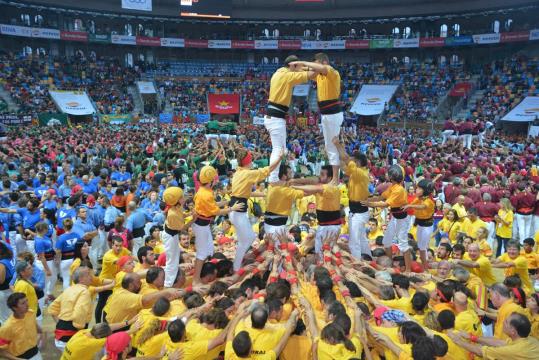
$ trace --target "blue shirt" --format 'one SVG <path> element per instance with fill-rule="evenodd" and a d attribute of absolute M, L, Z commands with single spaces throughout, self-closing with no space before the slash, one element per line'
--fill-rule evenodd
<path fill-rule="evenodd" d="M 91 232 L 97 230 L 95 226 L 87 220 L 85 221 L 79 218 L 78 217 L 74 223 L 73 230 L 73 232 L 78 234 L 82 238 L 86 233 Z"/>
<path fill-rule="evenodd" d="M 149 198 L 145 198 L 142 202 L 141 204 L 141 208 L 145 210 L 152 215 L 155 213 L 160 211 L 160 204 L 159 200 L 156 200 L 153 204 Z"/>
<path fill-rule="evenodd" d="M 77 241 L 81 240 L 81 238 L 77 233 L 71 232 L 69 233 L 65 233 L 59 236 L 56 242 L 55 247 L 55 248 L 59 250 L 63 253 L 72 252 L 75 250 L 75 245 Z"/>
<path fill-rule="evenodd" d="M 22 218 L 22 225 L 24 229 L 29 229 L 33 231 L 35 230 L 35 225 L 41 220 L 40 217 L 40 210 L 38 209 L 34 210 L 34 212 L 32 212 L 26 208 L 20 208 L 16 210 L 18 211 L 17 212 Z"/>
<path fill-rule="evenodd" d="M 64 198 L 66 198 L 70 196 L 71 194 L 71 189 L 68 185 L 64 184 L 59 187 L 58 196 Z"/>
<path fill-rule="evenodd" d="M 105 209 L 101 206 L 98 204 L 96 204 L 95 207 L 87 207 L 88 215 L 88 220 L 97 228 L 104 224 L 103 223 L 105 213 Z"/>
<path fill-rule="evenodd" d="M 57 205 L 57 204 L 56 200 L 52 200 L 46 199 L 43 203 L 43 207 L 50 210 L 52 209 L 56 209 Z"/>
<path fill-rule="evenodd" d="M 68 208 L 64 206 L 58 210 L 56 215 L 57 221 L 57 226 L 59 229 L 63 229 L 63 221 L 68 218 L 72 219 L 73 221 L 76 217 L 76 210 L 73 208 Z"/>
<path fill-rule="evenodd" d="M 35 188 L 34 192 L 37 198 L 40 199 L 41 199 L 46 192 L 47 192 L 48 188 L 48 186 L 44 185 L 40 185 L 39 187 Z"/>
<path fill-rule="evenodd" d="M 131 174 L 128 172 L 120 173 L 122 172 L 114 172 L 111 176 L 111 180 L 114 181 L 118 181 L 123 182 L 127 181 L 131 179 Z"/>
<path fill-rule="evenodd" d="M 113 206 L 110 206 L 105 210 L 104 215 L 104 219 L 103 221 L 105 225 L 112 225 L 117 217 L 121 215 L 122 214 L 120 210 Z"/>
<path fill-rule="evenodd" d="M 52 241 L 50 238 L 46 237 L 42 237 L 36 236 L 34 239 L 34 246 L 36 254 L 42 254 L 47 253 L 54 252 Z"/>
<path fill-rule="evenodd" d="M 92 194 L 96 192 L 97 192 L 97 186 L 89 182 L 88 184 L 81 183 L 80 186 L 81 184 L 82 189 L 85 194 Z"/>
<path fill-rule="evenodd" d="M 131 213 L 127 219 L 126 223 L 126 227 L 129 231 L 133 232 L 134 229 L 144 228 L 146 222 L 150 222 L 153 218 L 142 209 L 138 208 L 136 210 Z"/>

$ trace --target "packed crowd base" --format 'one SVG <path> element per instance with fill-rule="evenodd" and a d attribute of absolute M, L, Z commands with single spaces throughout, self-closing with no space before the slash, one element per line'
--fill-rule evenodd
<path fill-rule="evenodd" d="M 303 62 L 292 56 L 272 75 L 264 125 L 236 125 L 214 121 L 206 125 L 158 126 L 153 125 L 10 129 L 0 151 L 1 195 L 0 220 L 3 226 L 0 258 L 0 356 L 10 359 L 41 359 L 40 347 L 52 338 L 41 330 L 43 315 L 55 319 L 54 344 L 64 360 L 73 359 L 318 359 L 536 359 L 539 352 L 539 299 L 536 280 L 539 256 L 535 242 L 539 227 L 537 144 L 532 140 L 493 133 L 473 123 L 462 128 L 477 129 L 477 137 L 464 131 L 430 135 L 421 131 L 363 128 L 354 123 L 343 123 L 339 73 L 328 64 L 327 55 L 317 54 L 314 62 Z M 286 127 L 284 118 L 291 100 L 292 86 L 310 79 L 317 82 L 321 127 L 302 130 Z"/>

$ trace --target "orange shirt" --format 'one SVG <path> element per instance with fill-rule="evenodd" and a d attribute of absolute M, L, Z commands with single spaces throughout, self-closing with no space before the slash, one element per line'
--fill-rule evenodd
<path fill-rule="evenodd" d="M 408 204 L 408 200 L 406 191 L 402 185 L 398 184 L 392 184 L 387 190 L 382 193 L 382 196 L 385 200 L 388 205 L 392 208 L 399 208 L 404 206 Z"/>
<path fill-rule="evenodd" d="M 201 186 L 197 192 L 194 197 L 195 210 L 197 214 L 203 217 L 207 217 L 208 218 L 216 216 L 219 212 L 219 208 L 214 198 L 214 195 L 212 190 L 205 187 Z"/>
<path fill-rule="evenodd" d="M 429 197 L 428 197 L 424 199 L 417 198 L 413 200 L 412 205 L 423 205 L 427 206 L 423 209 L 415 209 L 415 217 L 418 219 L 425 220 L 430 219 L 433 217 L 435 205 L 434 201 Z"/>

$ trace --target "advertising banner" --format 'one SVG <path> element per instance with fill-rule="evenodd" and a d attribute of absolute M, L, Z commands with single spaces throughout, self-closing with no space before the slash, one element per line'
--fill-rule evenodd
<path fill-rule="evenodd" d="M 98 43 L 109 44 L 111 43 L 111 39 L 110 34 L 89 34 L 88 40 L 92 43 Z"/>
<path fill-rule="evenodd" d="M 326 48 L 329 49 L 345 49 L 345 45 L 346 41 L 344 40 L 334 40 L 330 41 L 327 41 L 327 44 L 328 43 Z"/>
<path fill-rule="evenodd" d="M 208 40 L 197 40 L 185 39 L 185 47 L 188 48 L 208 48 Z"/>
<path fill-rule="evenodd" d="M 370 41 L 370 47 L 371 49 L 375 49 L 392 48 L 393 46 L 393 39 L 374 39 Z"/>
<path fill-rule="evenodd" d="M 370 41 L 368 40 L 346 40 L 345 43 L 345 48 L 348 49 L 369 49 L 370 45 Z"/>
<path fill-rule="evenodd" d="M 309 84 L 302 84 L 294 86 L 293 91 L 293 96 L 297 96 L 304 97 L 308 96 L 309 92 L 310 86 Z"/>
<path fill-rule="evenodd" d="M 231 47 L 231 40 L 208 40 L 208 48 L 217 49 L 230 49 Z"/>
<path fill-rule="evenodd" d="M 84 42 L 88 42 L 88 34 L 87 32 L 75 31 L 62 31 L 61 30 L 60 35 L 61 40 L 70 41 Z"/>
<path fill-rule="evenodd" d="M 60 31 L 56 29 L 38 28 L 32 28 L 32 37 L 36 38 L 53 39 L 59 40 L 60 38 Z"/>
<path fill-rule="evenodd" d="M 529 122 L 539 118 L 539 97 L 532 97 L 530 96 L 525 98 L 514 108 L 507 114 L 502 118 L 502 121 L 514 121 Z"/>
<path fill-rule="evenodd" d="M 151 37 L 137 36 L 136 39 L 136 45 L 143 46 L 148 46 L 159 47 L 161 46 L 161 42 L 159 37 Z"/>
<path fill-rule="evenodd" d="M 199 124 L 203 124 L 209 122 L 210 118 L 210 114 L 196 114 L 196 123 Z"/>
<path fill-rule="evenodd" d="M 232 40 L 231 43 L 231 47 L 234 49 L 253 49 L 255 48 L 255 44 L 254 40 Z"/>
<path fill-rule="evenodd" d="M 471 90 L 472 84 L 468 82 L 462 82 L 455 84 L 455 85 L 448 95 L 453 96 L 459 96 L 461 97 L 466 95 L 469 94 L 470 90 Z"/>
<path fill-rule="evenodd" d="M 57 106 L 62 112 L 72 115 L 89 115 L 95 113 L 95 110 L 86 92 L 70 91 L 57 91 L 49 90 L 50 95 Z"/>
<path fill-rule="evenodd" d="M 419 38 L 412 38 L 408 39 L 395 39 L 393 42 L 393 47 L 396 48 L 418 48 L 419 46 Z"/>
<path fill-rule="evenodd" d="M 301 40 L 280 40 L 279 39 L 278 44 L 279 49 L 290 50 L 295 50 L 300 49 L 302 48 L 302 44 Z"/>
<path fill-rule="evenodd" d="M 264 125 L 264 117 L 256 116 L 254 116 L 253 119 L 253 124 L 256 125 Z"/>
<path fill-rule="evenodd" d="M 154 85 L 154 83 L 150 81 L 137 81 L 137 86 L 140 94 L 155 94 L 156 92 Z"/>
<path fill-rule="evenodd" d="M 161 46 L 164 47 L 170 47 L 183 48 L 185 47 L 185 43 L 184 39 L 180 38 L 160 38 Z"/>
<path fill-rule="evenodd" d="M 136 45 L 136 38 L 135 36 L 121 35 L 114 34 L 112 35 L 111 36 L 111 43 L 115 44 L 130 45 Z"/>
<path fill-rule="evenodd" d="M 0 114 L 0 123 L 7 126 L 20 126 L 31 125 L 32 123 L 32 117 L 29 115 L 4 115 Z"/>
<path fill-rule="evenodd" d="M 38 116 L 40 126 L 67 126 L 68 124 L 68 118 L 67 114 L 61 113 L 40 113 Z"/>
<path fill-rule="evenodd" d="M 425 38 L 420 38 L 419 43 L 419 47 L 423 48 L 424 47 L 441 47 L 445 46 L 445 38 L 441 37 L 429 37 Z"/>
<path fill-rule="evenodd" d="M 240 98 L 239 94 L 209 94 L 208 97 L 209 112 L 215 114 L 239 114 L 240 110 Z"/>
<path fill-rule="evenodd" d="M 100 120 L 104 123 L 106 123 L 114 125 L 122 124 L 126 124 L 131 122 L 132 118 L 130 114 L 103 114 L 105 115 L 100 115 Z"/>
<path fill-rule="evenodd" d="M 152 10 L 152 0 L 122 0 L 122 8 L 125 9 L 144 11 L 148 11 L 151 12 Z"/>
<path fill-rule="evenodd" d="M 498 33 L 490 33 L 488 34 L 479 34 L 473 35 L 473 39 L 474 43 L 479 44 L 492 44 L 499 43 L 500 41 L 500 34 Z"/>
<path fill-rule="evenodd" d="M 539 29 L 532 29 L 534 30 L 530 30 L 529 35 L 529 40 L 539 40 Z"/>
<path fill-rule="evenodd" d="M 384 107 L 387 102 L 389 102 L 398 87 L 397 85 L 363 85 L 350 111 L 358 114 L 367 116 L 380 114 L 384 111 Z"/>
<path fill-rule="evenodd" d="M 255 49 L 278 49 L 278 41 L 276 40 L 255 40 Z"/>
<path fill-rule="evenodd" d="M 32 30 L 30 27 L 16 26 L 14 25 L 0 24 L 0 33 L 4 35 L 8 35 L 24 37 L 31 37 L 32 35 Z"/>
<path fill-rule="evenodd" d="M 159 116 L 159 122 L 163 124 L 171 124 L 173 121 L 173 114 L 171 113 L 161 113 Z"/>
<path fill-rule="evenodd" d="M 462 46 L 469 45 L 473 44 L 473 40 L 472 36 L 461 36 L 457 37 L 449 37 L 445 39 L 445 45 L 448 46 Z"/>
<path fill-rule="evenodd" d="M 528 41 L 529 39 L 529 31 L 521 31 L 517 32 L 509 32 L 501 33 L 500 43 L 513 42 Z"/>

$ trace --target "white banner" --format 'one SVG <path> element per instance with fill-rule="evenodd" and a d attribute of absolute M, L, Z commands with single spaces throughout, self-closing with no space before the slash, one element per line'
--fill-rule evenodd
<path fill-rule="evenodd" d="M 155 94 L 156 92 L 153 82 L 147 81 L 137 81 L 137 85 L 138 89 L 141 94 Z"/>
<path fill-rule="evenodd" d="M 304 97 L 308 96 L 309 92 L 310 86 L 309 84 L 302 84 L 294 86 L 293 91 L 293 96 L 297 96 Z"/>
<path fill-rule="evenodd" d="M 255 49 L 278 49 L 278 41 L 276 40 L 256 40 L 255 43 Z"/>
<path fill-rule="evenodd" d="M 122 0 L 122 7 L 123 9 L 127 9 L 143 11 L 152 11 L 152 0 Z"/>
<path fill-rule="evenodd" d="M 132 45 L 136 45 L 136 36 L 122 35 L 113 34 L 112 36 L 111 34 L 111 43 L 115 44 Z"/>
<path fill-rule="evenodd" d="M 32 28 L 28 27 L 10 25 L 4 24 L 0 24 L 0 33 L 6 35 L 18 36 L 25 37 L 31 37 L 32 35 Z"/>
<path fill-rule="evenodd" d="M 49 92 L 52 98 L 60 110 L 65 113 L 72 115 L 89 115 L 95 113 L 95 110 L 86 92 L 68 91 L 54 91 L 50 90 Z"/>
<path fill-rule="evenodd" d="M 491 33 L 487 34 L 479 34 L 473 35 L 473 39 L 474 43 L 479 44 L 492 44 L 499 43 L 501 35 L 498 33 Z"/>
<path fill-rule="evenodd" d="M 253 119 L 253 124 L 256 125 L 264 125 L 264 117 L 254 116 Z"/>
<path fill-rule="evenodd" d="M 327 49 L 345 49 L 345 45 L 346 41 L 344 40 L 333 40 L 327 42 L 328 44 Z"/>
<path fill-rule="evenodd" d="M 527 97 L 514 108 L 507 114 L 502 118 L 502 121 L 516 121 L 527 122 L 534 121 L 536 118 L 539 119 L 539 97 L 531 97 Z"/>
<path fill-rule="evenodd" d="M 178 38 L 161 38 L 161 46 L 164 47 L 174 47 L 183 48 L 185 47 L 185 43 L 184 39 Z"/>
<path fill-rule="evenodd" d="M 39 28 L 32 28 L 32 37 L 36 38 L 55 39 L 60 39 L 60 31 L 55 29 Z"/>
<path fill-rule="evenodd" d="M 231 40 L 208 40 L 208 48 L 219 49 L 230 49 L 231 47 Z"/>
<path fill-rule="evenodd" d="M 393 47 L 396 48 L 418 48 L 419 46 L 419 38 L 411 38 L 407 39 L 395 39 L 393 42 Z"/>
<path fill-rule="evenodd" d="M 534 30 L 530 30 L 529 40 L 539 40 L 539 29 L 532 29 Z"/>
<path fill-rule="evenodd" d="M 389 102 L 398 87 L 397 85 L 363 85 L 350 111 L 357 114 L 369 116 L 370 115 L 376 115 L 383 112 L 385 104 Z"/>

